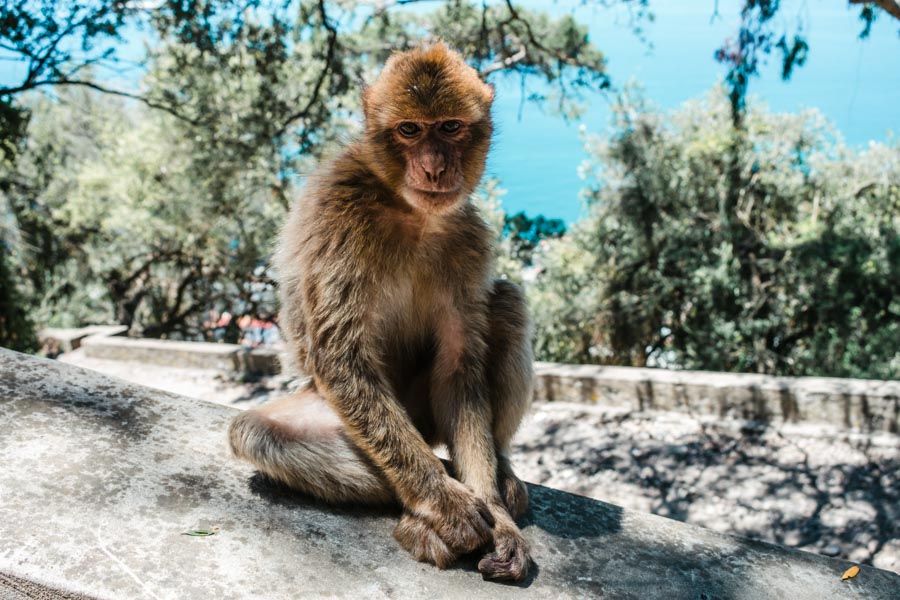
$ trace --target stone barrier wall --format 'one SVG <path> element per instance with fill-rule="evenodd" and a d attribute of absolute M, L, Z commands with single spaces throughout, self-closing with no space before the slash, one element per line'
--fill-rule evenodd
<path fill-rule="evenodd" d="M 581 402 L 641 411 L 651 410 L 676 411 L 700 416 L 741 419 L 765 423 L 817 423 L 855 431 L 897 433 L 900 429 L 900 381 L 888 381 L 808 377 L 776 377 L 763 375 L 583 365 L 572 365 L 537 362 L 533 400 Z M 128 338 L 119 336 L 120 330 L 87 328 L 83 330 L 66 330 L 67 340 L 75 338 L 89 357 L 138 361 L 155 364 L 240 371 L 255 374 L 274 374 L 280 371 L 279 352 L 271 349 L 249 349 L 241 345 Z M 79 338 L 77 331 L 89 331 Z"/>
<path fill-rule="evenodd" d="M 86 355 L 90 357 L 110 360 L 134 361 L 157 365 L 237 371 L 260 375 L 271 375 L 280 373 L 279 352 L 268 348 L 249 348 L 235 344 L 179 341 L 141 338 L 130 338 L 120 335 L 126 332 L 126 327 L 101 327 L 97 326 L 74 329 L 45 329 L 38 334 L 45 347 L 52 347 L 67 351 L 82 348 Z"/>
<path fill-rule="evenodd" d="M 776 377 L 763 375 L 583 365 L 570 365 L 540 362 L 535 364 L 536 376 L 534 399 L 540 401 L 578 401 L 635 410 L 657 410 L 676 411 L 701 416 L 743 419 L 767 423 L 818 423 L 859 431 L 897 433 L 900 413 L 900 381 L 889 381 L 809 377 Z"/>

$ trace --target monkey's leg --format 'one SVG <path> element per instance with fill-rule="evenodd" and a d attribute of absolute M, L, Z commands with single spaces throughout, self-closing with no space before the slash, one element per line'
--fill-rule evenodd
<path fill-rule="evenodd" d="M 229 427 L 229 438 L 232 451 L 238 457 L 249 461 L 263 473 L 293 488 L 332 503 L 381 504 L 396 503 L 396 497 L 388 483 L 367 458 L 348 438 L 343 424 L 328 403 L 313 389 L 308 389 L 244 412 L 233 419 Z"/>
<path fill-rule="evenodd" d="M 345 427 L 329 404 L 315 390 L 306 390 L 241 413 L 231 423 L 229 429 L 230 444 L 235 455 L 252 463 L 263 473 L 296 489 L 332 503 L 373 504 L 399 503 L 395 493 L 385 478 L 349 438 Z M 394 532 L 396 538 L 417 560 L 430 562 L 447 569 L 457 558 L 430 523 L 407 513 L 401 519 Z M 427 382 L 414 381 L 407 392 L 411 395 L 427 396 Z"/>
<path fill-rule="evenodd" d="M 509 514 L 496 517 L 494 549 L 480 560 L 478 568 L 486 578 L 522 580 L 526 577 L 531 561 L 527 544 L 513 521 L 527 510 L 528 502 L 527 488 L 515 474 L 509 460 L 509 449 L 511 440 L 530 404 L 533 384 L 533 359 L 527 310 L 521 290 L 516 285 L 504 280 L 495 280 L 489 303 L 490 333 L 487 342 L 486 379 L 492 414 L 492 430 L 497 458 L 496 486 Z"/>
<path fill-rule="evenodd" d="M 499 491 L 512 517 L 517 518 L 527 510 L 528 502 L 527 488 L 515 474 L 509 461 L 509 451 L 511 440 L 530 404 L 533 391 L 533 355 L 531 346 L 529 322 L 524 297 L 519 287 L 507 280 L 494 280 L 494 286 L 489 305 L 490 332 L 488 346 L 486 379 L 492 408 L 493 431 L 498 463 L 497 477 Z"/>
<path fill-rule="evenodd" d="M 512 520 L 524 513 L 528 505 L 527 488 L 515 474 L 508 458 L 511 440 L 527 410 L 532 396 L 533 378 L 533 359 L 527 310 L 521 290 L 513 283 L 503 280 L 495 280 L 489 303 L 489 335 L 487 341 L 486 380 L 491 407 L 493 437 L 497 459 L 496 483 L 499 494 L 510 516 L 499 516 L 494 538 L 494 551 L 486 555 L 479 563 L 479 570 L 488 578 L 521 580 L 526 577 L 531 561 L 527 544 Z"/>

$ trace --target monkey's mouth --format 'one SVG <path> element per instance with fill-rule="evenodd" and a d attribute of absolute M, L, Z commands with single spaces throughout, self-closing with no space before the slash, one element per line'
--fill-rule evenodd
<path fill-rule="evenodd" d="M 446 189 L 424 189 L 411 187 L 409 190 L 413 194 L 431 203 L 441 204 L 451 202 L 458 198 L 461 194 L 461 187 L 457 187 Z"/>

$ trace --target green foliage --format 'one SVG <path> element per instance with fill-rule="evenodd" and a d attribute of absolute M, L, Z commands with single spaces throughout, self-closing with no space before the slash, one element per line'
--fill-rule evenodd
<path fill-rule="evenodd" d="M 0 87 L 0 100 L 19 92 L 49 84 L 63 83 L 77 79 L 80 71 L 87 65 L 112 55 L 111 47 L 104 43 L 116 39 L 127 18 L 138 13 L 137 3 L 120 0 L 99 0 L 92 2 L 80 2 L 72 0 L 26 0 L 15 2 L 7 2 L 0 6 L 0 38 L 3 42 L 3 50 L 24 63 L 24 72 L 20 82 Z"/>
<path fill-rule="evenodd" d="M 23 352 L 34 352 L 37 348 L 37 340 L 34 333 L 34 327 L 26 308 L 26 304 L 19 291 L 16 276 L 8 263 L 9 249 L 0 236 L 0 346 Z"/>
<path fill-rule="evenodd" d="M 490 179 L 482 184 L 474 195 L 473 199 L 487 222 L 496 231 L 496 237 L 494 241 L 494 275 L 521 284 L 523 264 L 518 258 L 510 238 L 503 234 L 507 217 L 502 208 L 502 198 L 506 191 L 500 188 L 498 180 Z"/>
<path fill-rule="evenodd" d="M 167 0 L 155 3 L 34 0 L 0 9 L 0 42 L 24 67 L 23 79 L 0 88 L 0 194 L 4 244 L 0 271 L 0 341 L 34 349 L 29 318 L 42 325 L 80 325 L 95 322 L 121 322 L 140 335 L 191 338 L 210 337 L 209 311 L 228 311 L 237 316 L 270 314 L 275 310 L 267 258 L 283 214 L 315 162 L 358 129 L 359 89 L 394 49 L 404 49 L 439 36 L 461 50 L 488 80 L 513 76 L 548 83 L 553 92 L 528 97 L 568 117 L 578 115 L 582 92 L 609 87 L 604 57 L 570 15 L 557 18 L 507 2 L 446 2 L 413 11 L 393 3 L 251 0 Z M 809 52 L 802 35 L 775 34 L 779 2 L 746 1 L 738 39 L 718 56 L 731 66 L 729 97 L 721 91 L 666 118 L 628 98 L 617 108 L 617 133 L 607 141 L 589 140 L 592 214 L 568 233 L 555 221 L 502 213 L 498 183 L 488 181 L 478 196 L 498 234 L 496 274 L 521 282 L 543 272 L 528 289 L 537 326 L 536 352 L 545 359 L 768 372 L 897 377 L 899 272 L 898 148 L 873 146 L 862 154 L 847 151 L 814 113 L 798 116 L 773 115 L 744 105 L 748 83 L 766 53 L 782 51 L 785 77 Z M 150 31 L 147 71 L 137 92 L 124 91 L 92 78 L 92 69 L 117 65 L 115 42 L 126 27 Z M 649 19 L 646 0 L 622 0 L 641 19 Z M 862 17 L 867 28 L 878 11 L 866 5 Z"/>
<path fill-rule="evenodd" d="M 590 215 L 561 240 L 542 245 L 534 261 L 545 271 L 529 292 L 536 322 L 536 350 L 541 359 L 769 373 L 894 378 L 900 375 L 900 205 L 900 147 L 874 144 L 858 154 L 845 148 L 816 112 L 781 116 L 751 105 L 741 131 L 731 127 L 730 102 L 719 88 L 701 102 L 691 102 L 668 118 L 625 96 L 616 108 L 615 133 L 608 139 L 589 138 L 586 145 L 592 158 L 583 171 L 590 180 Z"/>
<path fill-rule="evenodd" d="M 760 67 L 776 49 L 780 54 L 782 67 L 781 72 L 783 80 L 788 80 L 796 67 L 804 66 L 810 49 L 806 37 L 804 20 L 800 17 L 792 30 L 786 29 L 777 17 L 782 14 L 780 0 L 743 0 L 741 7 L 741 18 L 736 35 L 724 41 L 721 47 L 715 51 L 715 59 L 729 67 L 726 76 L 733 124 L 738 128 L 741 124 L 751 79 L 759 74 Z M 859 18 L 863 25 L 858 38 L 863 39 L 869 37 L 872 26 L 878 14 L 889 12 L 887 5 L 891 3 L 890 14 L 896 18 L 900 18 L 895 0 L 888 0 L 879 7 L 869 2 L 861 2 Z"/>
<path fill-rule="evenodd" d="M 40 307 L 35 315 L 42 324 L 75 325 L 93 322 L 119 322 L 149 336 L 201 337 L 204 310 L 227 309 L 237 313 L 273 311 L 270 284 L 263 265 L 285 210 L 271 187 L 272 166 L 259 156 L 238 165 L 224 151 L 217 163 L 204 139 L 185 136 L 176 119 L 162 114 L 128 110 L 114 100 L 81 93 L 79 98 L 63 95 L 64 102 L 41 101 L 33 107 L 34 122 L 29 143 L 18 162 L 16 178 L 31 184 L 8 192 L 29 252 L 32 294 Z"/>

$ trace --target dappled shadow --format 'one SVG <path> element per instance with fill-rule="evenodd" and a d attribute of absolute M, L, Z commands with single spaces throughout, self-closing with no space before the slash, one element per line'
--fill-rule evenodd
<path fill-rule="evenodd" d="M 742 422 L 711 424 L 689 416 L 673 415 L 613 414 L 574 408 L 567 412 L 538 414 L 519 436 L 513 455 L 517 469 L 524 478 L 622 505 L 727 532 L 869 564 L 889 540 L 900 538 L 900 450 L 895 446 L 877 446 L 865 435 L 854 439 L 788 436 L 765 424 Z"/>
<path fill-rule="evenodd" d="M 12 423 L 24 417 L 59 410 L 75 415 L 86 424 L 93 424 L 124 440 L 140 439 L 146 437 L 160 420 L 159 414 L 147 408 L 140 400 L 140 388 L 126 383 L 107 379 L 89 371 L 77 370 L 52 360 L 42 359 L 11 352 L 6 354 L 0 364 L 0 402 L 6 403 L 5 416 Z"/>
<path fill-rule="evenodd" d="M 273 389 L 264 383 L 253 383 L 244 386 L 246 391 L 241 395 L 233 399 L 230 403 L 233 406 L 244 408 L 261 405 L 273 398 Z"/>
<path fill-rule="evenodd" d="M 583 538 L 590 538 L 614 534 L 620 532 L 622 511 L 620 507 L 575 494 L 565 494 L 553 489 L 536 485 L 529 485 L 530 502 L 529 509 L 519 520 L 519 525 L 523 528 L 531 526 L 537 527 L 555 537 L 568 539 Z"/>

